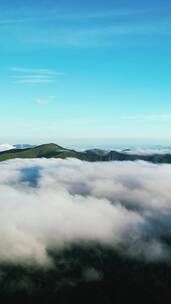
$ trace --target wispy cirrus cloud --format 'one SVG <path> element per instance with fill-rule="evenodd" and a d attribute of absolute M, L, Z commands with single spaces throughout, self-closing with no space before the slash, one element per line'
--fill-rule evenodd
<path fill-rule="evenodd" d="M 55 21 L 65 20 L 72 21 L 76 20 L 95 19 L 103 19 L 110 18 L 131 16 L 140 15 L 146 14 L 151 12 L 151 10 L 149 9 L 131 9 L 127 8 L 123 9 L 124 8 L 113 9 L 104 11 L 95 11 L 84 13 L 86 12 L 80 12 L 72 13 L 70 12 L 66 13 L 54 8 L 52 9 L 47 9 L 46 12 L 42 11 L 40 13 L 40 9 L 34 9 L 34 11 L 27 8 L 22 8 L 8 12 L 2 16 L 0 14 L 0 25 L 7 24 L 21 23 L 34 22 L 48 21 L 48 20 L 52 21 L 57 20 Z"/>
<path fill-rule="evenodd" d="M 55 48 L 58 47 L 86 48 L 93 47 L 111 47 L 121 45 L 125 46 L 134 45 L 134 38 L 137 37 L 138 41 L 143 43 L 144 38 L 157 37 L 161 35 L 164 37 L 171 35 L 171 23 L 167 20 L 162 22 L 158 21 L 145 21 L 131 20 L 118 23 L 112 22 L 105 22 L 102 24 L 95 24 L 95 23 L 86 25 L 84 24 L 79 25 L 71 23 L 64 26 L 58 26 L 53 24 L 48 24 L 48 27 L 41 27 L 38 31 L 32 26 L 28 27 L 30 28 L 23 29 L 23 33 L 20 37 L 19 43 L 24 43 L 25 46 L 44 47 L 46 46 Z"/>
<path fill-rule="evenodd" d="M 39 98 L 34 101 L 37 105 L 44 106 L 48 105 L 49 103 L 56 99 L 56 96 L 50 96 L 46 98 Z"/>
<path fill-rule="evenodd" d="M 58 20 L 72 20 L 91 19 L 103 19 L 113 17 L 119 17 L 130 16 L 144 13 L 143 11 L 139 10 L 121 9 L 114 9 L 116 10 L 104 11 L 96 11 L 91 13 L 71 14 L 63 14 L 55 13 L 57 14 L 52 14 L 52 18 Z"/>
<path fill-rule="evenodd" d="M 12 71 L 18 73 L 22 73 L 35 74 L 48 75 L 52 76 L 53 75 L 62 75 L 65 73 L 58 72 L 53 70 L 47 69 L 43 69 L 29 68 L 25 68 L 13 67 L 9 69 Z"/>
<path fill-rule="evenodd" d="M 35 103 L 39 105 L 44 106 L 49 104 L 49 100 L 47 99 L 37 99 L 36 98 Z"/>
<path fill-rule="evenodd" d="M 143 41 L 144 37 L 148 38 L 155 35 L 156 38 L 159 35 L 171 35 L 170 13 L 169 8 L 149 7 L 134 8 L 122 7 L 109 10 L 84 11 L 66 12 L 55 6 L 41 10 L 37 7 L 33 9 L 28 7 L 24 7 L 5 14 L 0 13 L 0 34 L 4 35 L 6 41 L 7 47 L 17 41 L 16 47 L 20 46 L 27 48 L 44 46 L 53 47 L 110 47 L 119 45 L 135 45 L 134 38 L 137 37 Z"/>
<path fill-rule="evenodd" d="M 17 67 L 13 67 L 9 69 L 12 73 L 12 77 L 13 79 L 16 83 L 27 84 L 48 84 L 52 83 L 56 81 L 58 76 L 64 75 L 64 73 L 61 73 L 54 70 L 46 69 L 21 68 Z"/>
<path fill-rule="evenodd" d="M 40 7 L 35 4 L 34 7 L 30 6 L 24 4 L 16 8 L 16 7 L 0 12 L 0 24 L 8 24 L 22 22 L 38 22 L 52 20 L 68 20 L 73 20 L 98 19 L 102 19 L 120 17 L 120 18 L 130 16 L 130 18 L 134 16 L 144 16 L 148 17 L 154 14 L 157 16 L 163 14 L 168 14 L 170 9 L 170 5 L 166 7 L 167 6 L 158 6 L 157 4 L 153 5 L 134 7 L 127 6 L 123 7 L 116 7 L 112 6 L 109 10 L 106 6 L 106 10 L 96 9 L 90 11 L 80 10 L 82 11 L 76 10 L 72 11 L 64 9 L 58 5 L 54 4 L 51 7 L 45 0 L 45 4 L 40 11 Z"/>
<path fill-rule="evenodd" d="M 150 115 L 139 115 L 125 116 L 121 117 L 121 119 L 126 120 L 138 120 L 142 121 L 140 120 L 145 121 L 171 121 L 171 114 L 163 114 L 159 115 L 154 114 Z"/>

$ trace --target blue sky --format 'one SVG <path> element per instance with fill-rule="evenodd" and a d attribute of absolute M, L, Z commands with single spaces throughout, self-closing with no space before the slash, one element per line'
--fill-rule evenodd
<path fill-rule="evenodd" d="M 162 0 L 158 1 L 110 0 L 87 0 L 35 1 L 0 0 L 0 81 L 1 85 L 0 98 L 0 142 L 21 143 L 30 143 L 55 142 L 67 145 L 81 142 L 88 143 L 121 143 L 146 142 L 159 144 L 164 142 L 171 143 L 171 27 L 171 1 Z"/>

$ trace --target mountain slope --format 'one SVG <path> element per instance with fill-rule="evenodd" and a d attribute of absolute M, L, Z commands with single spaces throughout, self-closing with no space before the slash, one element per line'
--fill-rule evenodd
<path fill-rule="evenodd" d="M 45 144 L 33 148 L 21 149 L 16 149 L 5 151 L 0 153 L 0 161 L 9 159 L 18 158 L 36 158 L 47 157 L 45 158 L 55 157 L 59 151 L 64 150 L 63 148 L 55 144 Z"/>
<path fill-rule="evenodd" d="M 59 158 L 63 159 L 66 158 L 70 158 L 70 157 L 93 162 L 96 161 L 130 161 L 141 160 L 148 161 L 154 163 L 171 163 L 171 154 L 162 154 L 144 155 L 128 154 L 123 152 L 111 151 L 106 151 L 98 149 L 87 150 L 82 152 L 79 152 L 74 150 L 66 149 L 58 145 L 52 143 L 50 144 L 45 144 L 35 147 L 24 149 L 14 149 L 6 151 L 0 152 L 0 161 L 9 160 L 7 159 L 24 158 Z"/>

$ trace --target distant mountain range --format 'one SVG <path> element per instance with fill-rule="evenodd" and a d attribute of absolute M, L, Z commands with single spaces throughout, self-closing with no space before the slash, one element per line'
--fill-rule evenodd
<path fill-rule="evenodd" d="M 18 146 L 14 149 L 9 150 L 0 152 L 0 161 L 18 158 L 59 158 L 63 159 L 68 158 L 76 158 L 82 160 L 94 162 L 97 161 L 130 161 L 141 160 L 148 161 L 154 163 L 171 163 L 171 154 L 168 153 L 164 154 L 160 154 L 156 153 L 148 155 L 136 154 L 129 154 L 126 150 L 121 152 L 116 151 L 112 150 L 110 151 L 98 149 L 93 149 L 82 151 L 78 151 L 64 148 L 58 145 L 52 143 L 50 144 L 45 144 L 38 146 L 26 146 L 23 149 L 23 145 Z"/>

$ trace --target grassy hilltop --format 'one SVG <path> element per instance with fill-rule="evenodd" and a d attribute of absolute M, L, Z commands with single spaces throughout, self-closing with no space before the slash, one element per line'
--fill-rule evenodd
<path fill-rule="evenodd" d="M 0 161 L 3 161 L 11 159 L 20 158 L 59 158 L 63 159 L 68 158 L 76 158 L 81 160 L 92 161 L 126 161 L 130 161 L 141 160 L 148 161 L 154 163 L 171 163 L 171 154 L 164 154 L 142 155 L 138 155 L 134 154 L 134 155 L 127 154 L 123 152 L 111 151 L 106 151 L 98 149 L 87 150 L 82 152 L 74 151 L 76 150 L 67 149 L 55 144 L 51 143 L 49 144 L 45 144 L 38 146 L 30 148 L 24 149 L 14 149 L 6 151 L 0 152 Z"/>

